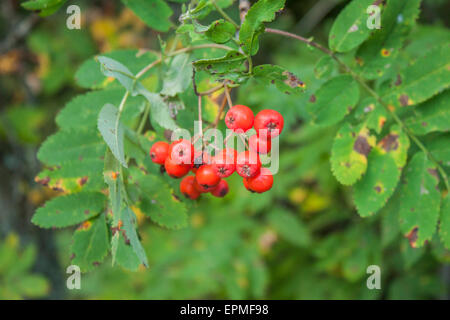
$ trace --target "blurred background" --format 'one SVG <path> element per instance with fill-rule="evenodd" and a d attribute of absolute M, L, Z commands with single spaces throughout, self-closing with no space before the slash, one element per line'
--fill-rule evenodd
<path fill-rule="evenodd" d="M 287 122 L 280 146 L 280 169 L 271 192 L 261 195 L 247 193 L 236 175 L 230 179 L 230 194 L 224 199 L 214 199 L 208 195 L 190 207 L 190 227 L 176 232 L 155 227 L 148 219 L 140 219 L 140 233 L 149 258 L 150 268 L 136 272 L 124 271 L 107 261 L 90 273 L 82 275 L 82 290 L 66 289 L 66 269 L 70 264 L 69 248 L 73 230 L 42 230 L 30 223 L 34 210 L 57 193 L 38 184 L 33 180 L 41 168 L 36 153 L 41 142 L 56 129 L 54 117 L 62 107 L 83 89 L 75 84 L 75 72 L 82 62 L 96 54 L 122 48 L 158 48 L 157 33 L 148 28 L 118 1 L 70 1 L 53 16 L 42 18 L 21 8 L 20 1 L 2 0 L 0 20 L 0 299 L 42 298 L 57 299 L 202 299 L 247 299 L 448 299 L 450 294 L 450 253 L 437 240 L 422 249 L 413 249 L 398 230 L 396 212 L 388 207 L 372 218 L 362 220 L 353 208 L 350 189 L 339 185 L 331 173 L 329 161 L 331 145 L 338 127 L 322 129 L 310 125 L 304 106 L 310 94 L 297 97 L 282 95 L 275 89 L 249 83 L 233 91 L 234 102 L 268 109 L 276 104 Z M 309 37 L 313 35 L 318 42 L 327 43 L 327 34 L 335 17 L 347 2 L 343 0 L 287 1 L 286 9 L 273 26 Z M 314 74 L 314 65 L 322 57 L 301 44 L 266 34 L 262 39 L 262 49 L 255 58 L 256 63 L 277 63 L 300 75 L 311 93 L 324 82 Z M 449 23 L 450 2 L 443 0 L 424 0 L 421 15 L 403 59 L 412 59 L 432 44 L 448 42 L 450 38 Z M 81 30 L 67 30 L 65 7 L 74 3 L 80 6 L 82 14 Z M 370 265 L 381 265 L 382 277 L 381 290 L 368 290 L 366 268 Z M 234 5 L 225 11 L 238 20 L 238 8 Z M 179 4 L 173 3 L 174 23 L 180 13 Z M 173 39 L 163 34 L 163 38 L 169 42 Z"/>

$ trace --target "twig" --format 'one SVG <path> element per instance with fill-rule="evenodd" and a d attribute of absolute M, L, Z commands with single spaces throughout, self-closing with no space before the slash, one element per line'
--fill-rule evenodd
<path fill-rule="evenodd" d="M 202 96 L 206 96 L 211 94 L 222 89 L 223 87 L 224 89 L 224 84 L 222 84 L 218 86 L 208 90 L 204 92 L 199 92 L 198 94 Z"/>
<path fill-rule="evenodd" d="M 215 0 L 211 0 L 212 3 L 216 9 L 224 18 L 226 20 L 232 24 L 237 28 L 235 29 L 239 29 L 240 27 L 237 23 L 226 14 L 219 5 L 218 6 Z"/>
<path fill-rule="evenodd" d="M 228 90 L 228 87 L 225 85 L 224 84 L 225 89 L 225 93 L 226 99 L 228 103 L 229 108 L 232 108 L 233 105 L 230 94 Z"/>
<path fill-rule="evenodd" d="M 224 45 L 216 44 L 204 44 L 200 45 L 183 48 L 169 53 L 165 56 L 170 57 L 175 56 L 182 53 L 189 52 L 195 50 L 209 48 L 213 48 L 226 50 L 228 51 L 233 50 L 232 48 Z M 146 72 L 162 62 L 163 59 L 162 56 L 142 69 L 136 74 L 136 78 L 139 78 L 143 76 Z"/>
<path fill-rule="evenodd" d="M 250 8 L 250 2 L 247 0 L 239 0 L 239 7 L 240 17 L 241 25 L 244 20 L 247 13 Z"/>
<path fill-rule="evenodd" d="M 371 95 L 375 98 L 392 117 L 394 120 L 410 138 L 427 156 L 436 166 L 444 181 L 447 191 L 450 191 L 447 174 L 440 164 L 431 153 L 415 135 L 411 131 L 397 115 L 394 111 L 391 110 L 386 102 L 384 102 L 382 98 L 357 74 L 346 64 L 337 57 L 332 51 L 313 41 L 292 33 L 276 29 L 266 28 L 265 31 L 269 33 L 277 34 L 296 39 L 320 50 L 330 56 L 364 88 Z"/>

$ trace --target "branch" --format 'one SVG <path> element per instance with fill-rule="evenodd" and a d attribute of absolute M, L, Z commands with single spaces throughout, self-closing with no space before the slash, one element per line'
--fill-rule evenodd
<path fill-rule="evenodd" d="M 239 0 L 239 7 L 240 17 L 241 25 L 244 20 L 247 13 L 250 8 L 250 2 L 247 0 Z"/>
<path fill-rule="evenodd" d="M 389 108 L 387 103 L 383 101 L 383 99 L 357 74 L 346 64 L 337 57 L 332 51 L 313 41 L 292 33 L 275 29 L 265 28 L 266 32 L 280 35 L 298 40 L 318 49 L 331 57 L 347 72 L 371 95 L 377 100 L 392 117 L 394 120 L 410 138 L 427 156 L 436 166 L 444 181 L 447 191 L 450 191 L 447 174 L 440 164 L 422 142 L 418 139 L 398 116 L 398 115 Z"/>
<path fill-rule="evenodd" d="M 211 1 L 215 8 L 224 18 L 226 20 L 232 24 L 237 28 L 235 29 L 239 29 L 240 27 L 236 22 L 227 15 L 219 5 L 218 6 L 215 0 L 211 0 Z"/>

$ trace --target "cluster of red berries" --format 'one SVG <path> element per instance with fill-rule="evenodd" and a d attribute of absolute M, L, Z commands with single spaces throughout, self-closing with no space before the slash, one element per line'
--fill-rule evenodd
<path fill-rule="evenodd" d="M 225 117 L 226 127 L 241 135 L 253 127 L 257 134 L 250 137 L 248 143 L 248 150 L 238 153 L 234 148 L 226 148 L 218 152 L 213 156 L 204 151 L 195 150 L 190 140 L 180 139 L 171 143 L 160 141 L 154 143 L 150 150 L 150 156 L 152 161 L 163 166 L 168 175 L 174 178 L 183 178 L 180 183 L 180 190 L 187 198 L 196 199 L 203 193 L 209 192 L 216 197 L 224 197 L 229 191 L 228 183 L 222 178 L 227 178 L 236 171 L 243 179 L 244 186 L 251 192 L 262 193 L 270 190 L 273 184 L 273 176 L 269 169 L 262 167 L 259 155 L 269 153 L 271 149 L 271 139 L 279 135 L 284 127 L 284 120 L 280 113 L 274 110 L 263 110 L 255 116 L 249 107 L 242 105 L 237 105 L 230 108 Z M 196 176 L 186 176 L 191 170 Z"/>

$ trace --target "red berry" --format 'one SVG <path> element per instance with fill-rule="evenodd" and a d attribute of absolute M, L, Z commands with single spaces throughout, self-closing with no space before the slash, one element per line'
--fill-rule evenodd
<path fill-rule="evenodd" d="M 248 184 L 248 180 L 247 178 L 243 178 L 243 183 L 246 189 L 251 192 L 253 192 L 255 191 L 251 190 Z"/>
<path fill-rule="evenodd" d="M 244 151 L 239 153 L 237 157 L 236 166 L 236 172 L 241 176 L 245 178 L 250 178 L 255 176 L 259 173 L 261 166 L 259 155 L 257 153 L 249 151 Z"/>
<path fill-rule="evenodd" d="M 264 133 L 259 134 L 261 135 L 254 135 L 249 138 L 249 149 L 254 152 L 256 152 L 262 154 L 266 154 L 270 152 L 271 150 L 271 139 Z"/>
<path fill-rule="evenodd" d="M 242 105 L 235 105 L 226 113 L 225 120 L 226 126 L 234 131 L 241 129 L 245 132 L 253 126 L 254 115 L 251 109 L 246 106 Z"/>
<path fill-rule="evenodd" d="M 197 170 L 195 178 L 198 184 L 205 189 L 209 191 L 213 189 L 216 185 L 217 186 L 221 179 L 216 173 L 214 169 L 211 165 L 203 165 Z"/>
<path fill-rule="evenodd" d="M 260 130 L 267 129 L 267 135 L 269 138 L 278 136 L 282 132 L 284 125 L 284 120 L 281 114 L 274 110 L 270 109 L 266 109 L 259 112 L 256 116 L 254 120 L 254 127 L 258 135 L 260 134 Z"/>
<path fill-rule="evenodd" d="M 212 165 L 217 175 L 222 178 L 225 178 L 231 175 L 235 171 L 236 165 L 235 167 L 237 156 L 237 151 L 231 148 L 227 148 L 222 150 L 212 158 Z"/>
<path fill-rule="evenodd" d="M 254 192 L 261 193 L 265 192 L 271 189 L 273 185 L 273 178 L 272 174 L 269 169 L 263 167 L 258 175 L 254 177 L 246 179 L 244 179 L 244 185 L 246 185 L 247 189 Z"/>
<path fill-rule="evenodd" d="M 195 178 L 194 185 L 195 188 L 198 192 L 203 193 L 207 193 L 211 191 L 211 188 L 206 188 L 202 186 L 199 184 L 198 183 L 196 179 Z"/>
<path fill-rule="evenodd" d="M 185 197 L 193 200 L 197 199 L 200 195 L 200 192 L 195 188 L 194 183 L 195 179 L 194 176 L 186 176 L 180 183 L 180 191 Z"/>
<path fill-rule="evenodd" d="M 162 141 L 158 141 L 153 144 L 149 152 L 152 162 L 163 165 L 168 155 L 169 144 L 166 142 Z"/>
<path fill-rule="evenodd" d="M 179 140 L 173 142 L 169 147 L 169 157 L 170 157 L 178 164 L 192 165 L 194 158 L 194 147 L 190 141 L 188 140 L 183 139 L 179 139 Z"/>
<path fill-rule="evenodd" d="M 216 197 L 223 197 L 229 192 L 229 188 L 228 184 L 225 180 L 221 180 L 217 186 L 211 191 L 211 194 Z"/>
<path fill-rule="evenodd" d="M 172 160 L 170 156 L 168 156 L 165 161 L 164 167 L 169 176 L 170 176 L 174 178 L 180 178 L 186 175 L 189 171 L 191 167 L 188 165 L 179 164 L 173 160 Z"/>

